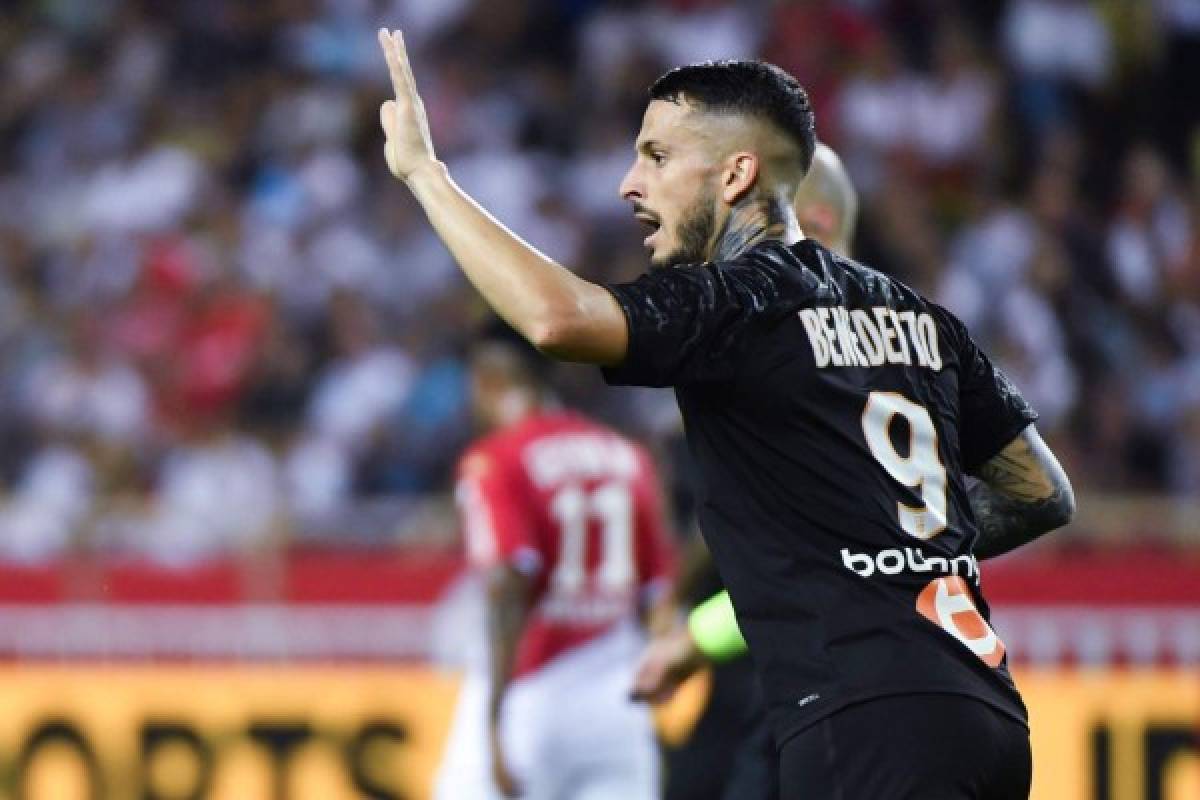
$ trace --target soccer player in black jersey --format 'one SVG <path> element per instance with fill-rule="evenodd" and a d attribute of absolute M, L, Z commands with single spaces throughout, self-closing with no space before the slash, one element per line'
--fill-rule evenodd
<path fill-rule="evenodd" d="M 686 742 L 667 752 L 666 798 L 738 800 L 775 800 L 779 797 L 778 762 L 761 699 L 761 690 L 755 684 L 749 663 L 741 663 L 747 650 L 725 591 L 691 611 L 686 622 L 658 631 L 644 652 L 631 693 L 634 698 L 657 703 L 668 701 L 680 684 L 705 665 L 713 666 L 707 704 Z M 857 220 L 858 196 L 840 159 L 828 145 L 817 143 L 811 165 L 793 201 L 793 209 L 804 234 L 837 253 L 849 254 Z M 701 599 L 720 580 L 714 575 L 711 556 L 701 541 L 691 538 L 683 550 L 675 592 L 683 603 Z M 686 482 L 687 507 L 694 505 L 690 483 Z M 688 476 L 693 471 L 685 467 L 682 472 Z"/>
<path fill-rule="evenodd" d="M 731 597 L 763 686 L 780 754 L 782 798 L 1020 798 L 1029 794 L 1030 756 L 1025 710 L 1007 669 L 1003 644 L 990 627 L 976 560 L 1009 550 L 1069 520 L 1074 504 L 1068 480 L 1032 424 L 1037 416 L 951 314 L 895 281 L 804 238 L 789 204 L 813 156 L 814 120 L 804 91 L 786 72 L 759 62 L 724 62 L 676 68 L 653 85 L 633 164 L 619 190 L 653 231 L 646 241 L 655 269 L 633 283 L 605 287 L 585 281 L 531 248 L 466 196 L 437 159 L 401 36 L 380 31 L 396 97 L 381 106 L 387 165 L 408 186 L 471 282 L 508 323 L 549 356 L 601 365 L 613 383 L 675 387 L 701 484 L 700 524 Z"/>

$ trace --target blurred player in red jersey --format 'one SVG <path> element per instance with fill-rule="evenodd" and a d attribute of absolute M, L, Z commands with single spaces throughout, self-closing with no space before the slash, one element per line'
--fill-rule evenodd
<path fill-rule="evenodd" d="M 636 800 L 659 797 L 658 753 L 649 712 L 628 700 L 644 639 L 637 622 L 667 596 L 670 553 L 658 479 L 650 457 L 641 447 L 581 415 L 558 408 L 539 380 L 532 351 L 527 359 L 519 345 L 491 340 L 477 347 L 470 362 L 474 412 L 487 433 L 466 451 L 459 464 L 456 497 L 463 523 L 469 562 L 485 579 L 490 670 L 486 681 L 467 678 L 437 783 L 437 800 L 486 800 L 491 797 Z"/>

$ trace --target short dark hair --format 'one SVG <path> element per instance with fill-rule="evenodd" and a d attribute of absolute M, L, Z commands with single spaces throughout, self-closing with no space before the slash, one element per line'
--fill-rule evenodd
<path fill-rule="evenodd" d="M 512 380 L 540 390 L 549 387 L 553 362 L 541 353 L 531 344 L 502 320 L 492 319 L 483 326 L 468 348 L 468 362 L 473 365 L 488 362 L 494 368 L 503 369 Z"/>
<path fill-rule="evenodd" d="M 799 150 L 803 173 L 807 173 L 811 165 L 816 142 L 814 114 L 806 91 L 794 77 L 779 67 L 766 62 L 743 60 L 724 60 L 698 63 L 672 69 L 656 80 L 649 90 L 651 99 L 677 102 L 682 96 L 702 109 L 722 113 L 735 113 L 767 120 L 793 141 Z"/>

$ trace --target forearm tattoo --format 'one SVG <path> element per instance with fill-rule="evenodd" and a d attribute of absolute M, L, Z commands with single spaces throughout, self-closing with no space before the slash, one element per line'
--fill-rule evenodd
<path fill-rule="evenodd" d="M 969 500 L 979 531 L 974 553 L 980 559 L 990 558 L 1010 551 L 1068 522 L 1074 512 L 1074 497 L 1068 481 L 1040 438 L 1033 440 L 1023 436 L 981 467 L 978 474 L 980 481 L 968 489 Z"/>
<path fill-rule="evenodd" d="M 976 519 L 978 537 L 974 551 L 977 558 L 985 559 L 1001 555 L 1034 540 L 1041 535 L 1064 524 L 1065 490 L 1059 487 L 1051 497 L 1032 501 L 1022 501 L 1001 493 L 981 482 L 968 489 L 969 501 Z"/>

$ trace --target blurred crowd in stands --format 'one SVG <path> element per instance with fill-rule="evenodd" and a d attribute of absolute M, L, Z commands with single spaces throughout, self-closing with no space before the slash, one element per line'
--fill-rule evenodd
<path fill-rule="evenodd" d="M 712 58 L 761 56 L 793 72 L 812 93 L 820 136 L 842 154 L 864 200 L 854 253 L 952 308 L 1000 361 L 1042 414 L 1041 427 L 1082 492 L 1157 492 L 1185 498 L 1200 491 L 1200 3 L 1193 0 L 341 0 L 40 0 L 5 4 L 0 46 L 0 471 L 8 500 L 0 510 L 0 557 L 37 561 L 83 541 L 183 560 L 227 547 L 254 547 L 308 531 L 349 536 L 362 531 L 340 511 L 375 498 L 419 498 L 446 491 L 455 457 L 472 434 L 463 352 L 490 320 L 406 192 L 383 167 L 377 109 L 389 86 L 373 33 L 381 24 L 404 29 L 439 152 L 460 184 L 522 236 L 592 280 L 630 280 L 646 268 L 639 229 L 617 192 L 651 81 L 671 65 Z M 595 369 L 565 366 L 554 373 L 564 400 L 651 441 L 668 442 L 679 425 L 670 393 L 605 389 Z M 400 504 L 384 528 L 416 512 Z"/>

